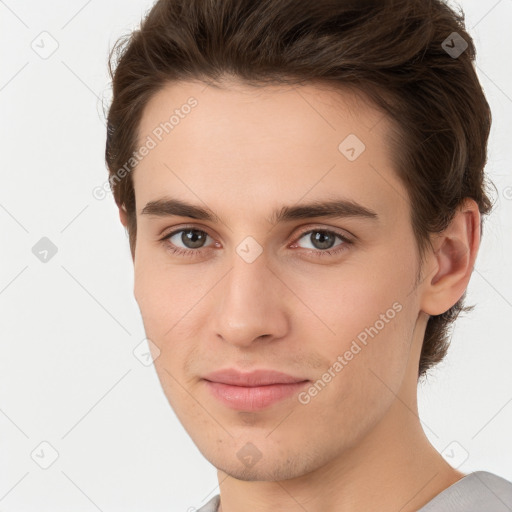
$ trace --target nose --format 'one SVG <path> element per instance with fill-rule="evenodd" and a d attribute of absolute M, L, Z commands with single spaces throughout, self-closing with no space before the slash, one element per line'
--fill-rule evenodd
<path fill-rule="evenodd" d="M 277 277 L 276 272 L 267 265 L 266 258 L 261 255 L 251 263 L 246 262 L 235 253 L 232 262 L 231 269 L 217 288 L 213 299 L 216 303 L 213 313 L 213 327 L 215 331 L 215 335 L 227 343 L 240 347 L 248 347 L 258 340 L 265 339 L 269 341 L 283 337 L 289 328 L 290 312 L 286 309 L 286 305 L 291 303 L 287 296 L 290 292 Z"/>

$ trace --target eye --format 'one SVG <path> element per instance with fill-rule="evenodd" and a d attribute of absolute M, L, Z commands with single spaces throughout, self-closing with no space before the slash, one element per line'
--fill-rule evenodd
<path fill-rule="evenodd" d="M 166 247 L 169 250 L 173 253 L 180 255 L 194 256 L 199 253 L 207 239 L 211 238 L 205 231 L 190 227 L 186 227 L 175 231 L 174 231 L 164 236 L 161 241 Z M 179 247 L 181 243 L 185 247 Z"/>
<path fill-rule="evenodd" d="M 205 231 L 192 227 L 183 227 L 166 235 L 160 240 L 171 253 L 181 256 L 196 257 L 209 247 L 204 245 L 208 239 L 214 240 Z M 310 229 L 302 233 L 298 239 L 290 247 L 300 247 L 297 242 L 304 238 L 311 246 L 306 248 L 309 254 L 321 257 L 337 255 L 347 249 L 353 242 L 345 236 L 338 232 L 317 228 L 319 229 Z M 336 238 L 341 242 L 336 244 Z"/>
<path fill-rule="evenodd" d="M 347 249 L 352 242 L 348 238 L 341 234 L 333 231 L 321 229 L 311 229 L 300 234 L 299 241 L 304 238 L 313 247 L 305 247 L 308 249 L 312 249 L 311 253 L 320 256 L 329 255 L 331 256 L 339 253 Z M 336 238 L 342 241 L 336 245 L 335 244 Z M 291 246 L 293 247 L 297 247 L 297 241 Z"/>

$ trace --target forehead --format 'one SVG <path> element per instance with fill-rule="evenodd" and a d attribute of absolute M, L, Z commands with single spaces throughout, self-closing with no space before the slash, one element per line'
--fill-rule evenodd
<path fill-rule="evenodd" d="M 152 97 L 144 110 L 138 133 L 138 146 L 151 145 L 152 149 L 140 160 L 133 175 L 138 210 L 147 202 L 168 194 L 196 202 L 200 199 L 217 200 L 220 205 L 238 200 L 249 209 L 270 201 L 277 204 L 297 201 L 306 196 L 310 199 L 322 198 L 333 193 L 371 204 L 373 208 L 396 208 L 398 198 L 405 199 L 406 193 L 394 172 L 387 136 L 391 127 L 387 118 L 361 95 L 349 90 L 338 90 L 318 85 L 271 86 L 255 87 L 232 83 L 216 87 L 199 82 L 178 82 L 167 85 Z"/>

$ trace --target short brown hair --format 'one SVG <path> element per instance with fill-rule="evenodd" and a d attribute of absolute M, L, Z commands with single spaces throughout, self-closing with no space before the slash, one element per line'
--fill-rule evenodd
<path fill-rule="evenodd" d="M 445 230 L 465 197 L 475 199 L 482 215 L 491 212 L 492 204 L 486 192 L 487 182 L 484 172 L 487 156 L 487 142 L 491 124 L 491 112 L 473 65 L 476 53 L 473 41 L 465 28 L 463 11 L 456 12 L 440 0 L 158 0 L 141 24 L 140 29 L 117 41 L 110 54 L 109 68 L 113 84 L 113 99 L 108 114 L 106 157 L 112 191 L 117 205 L 126 209 L 131 253 L 135 253 L 136 227 L 135 198 L 131 173 L 123 173 L 123 179 L 114 180 L 119 169 L 125 168 L 136 148 L 138 129 L 144 107 L 152 96 L 170 82 L 185 80 L 201 80 L 207 83 L 220 83 L 225 75 L 235 76 L 240 82 L 255 86 L 323 82 L 339 88 L 348 87 L 360 91 L 388 116 L 396 128 L 395 136 L 389 141 L 396 172 L 407 189 L 412 208 L 412 223 L 421 261 L 430 242 L 430 235 Z M 419 377 L 445 356 L 449 342 L 449 327 L 460 312 L 472 309 L 463 305 L 466 293 L 448 311 L 428 319 L 418 371 Z M 464 50 L 459 55 L 448 52 L 449 48 Z"/>

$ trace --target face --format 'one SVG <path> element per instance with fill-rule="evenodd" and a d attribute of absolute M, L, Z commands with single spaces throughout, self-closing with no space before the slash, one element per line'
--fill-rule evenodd
<path fill-rule="evenodd" d="M 169 85 L 149 101 L 140 124 L 139 143 L 150 148 L 133 173 L 137 212 L 137 238 L 135 254 L 135 296 L 156 358 L 154 362 L 162 387 L 175 413 L 201 452 L 214 466 L 241 480 L 278 480 L 302 476 L 341 457 L 391 414 L 394 394 L 417 369 L 417 359 L 410 357 L 411 349 L 421 338 L 416 331 L 419 310 L 417 291 L 413 288 L 419 268 L 406 191 L 394 172 L 385 136 L 390 127 L 382 114 L 353 93 L 329 90 L 312 84 L 298 87 L 270 86 L 257 89 L 234 83 L 218 88 L 190 81 Z M 271 374 L 252 374 L 253 380 L 239 380 L 256 370 L 272 370 L 292 377 L 293 384 Z M 213 376 L 212 372 L 233 369 L 243 375 Z"/>

